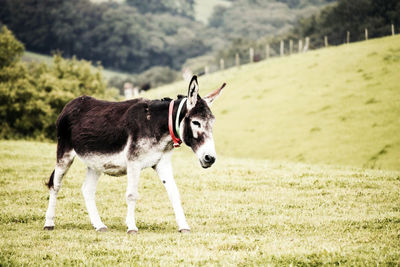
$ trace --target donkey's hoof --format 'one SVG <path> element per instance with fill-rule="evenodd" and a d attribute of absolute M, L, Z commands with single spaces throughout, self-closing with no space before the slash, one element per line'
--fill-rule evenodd
<path fill-rule="evenodd" d="M 108 230 L 108 228 L 106 227 L 101 227 L 95 230 L 98 232 L 107 232 Z"/>
<path fill-rule="evenodd" d="M 180 229 L 179 232 L 183 234 L 190 233 L 190 229 Z"/>
<path fill-rule="evenodd" d="M 44 226 L 44 228 L 42 229 L 49 231 L 54 230 L 54 226 Z"/>
<path fill-rule="evenodd" d="M 127 234 L 132 235 L 134 235 L 138 233 L 138 230 L 131 229 L 133 230 L 129 230 L 128 229 Z"/>

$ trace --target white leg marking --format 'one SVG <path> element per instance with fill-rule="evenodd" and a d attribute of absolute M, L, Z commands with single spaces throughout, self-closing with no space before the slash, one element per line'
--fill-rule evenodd
<path fill-rule="evenodd" d="M 175 213 L 176 219 L 178 225 L 179 231 L 186 230 L 190 230 L 190 228 L 186 221 L 183 209 L 181 205 L 180 195 L 178 189 L 174 180 L 171 162 L 171 158 L 172 152 L 164 155 L 160 161 L 156 166 L 156 170 L 158 174 L 160 179 L 163 183 L 173 207 Z"/>
<path fill-rule="evenodd" d="M 102 222 L 97 209 L 95 200 L 95 196 L 97 184 L 99 178 L 101 173 L 88 167 L 86 179 L 82 187 L 82 190 L 86 205 L 89 216 L 92 224 L 96 230 L 100 230 L 101 231 L 107 229 L 107 228 Z"/>
<path fill-rule="evenodd" d="M 136 202 L 139 198 L 138 189 L 140 174 L 140 170 L 141 170 L 140 166 L 136 165 L 132 162 L 128 162 L 127 171 L 127 176 L 128 180 L 126 193 L 127 209 L 126 223 L 128 228 L 128 233 L 133 233 L 138 231 L 138 229 L 136 225 L 135 216 L 135 206 Z"/>
<path fill-rule="evenodd" d="M 45 219 L 45 223 L 44 228 L 51 229 L 55 226 L 54 220 L 55 216 L 55 211 L 57 196 L 58 192 L 56 192 L 52 187 L 50 190 L 49 203 L 48 208 L 46 212 Z"/>
<path fill-rule="evenodd" d="M 49 203 L 47 211 L 46 211 L 44 228 L 49 230 L 53 229 L 55 225 L 54 221 L 57 196 L 60 189 L 61 189 L 62 179 L 70 167 L 75 156 L 75 152 L 71 151 L 70 153 L 66 153 L 63 158 L 57 163 L 54 172 L 53 183 L 53 187 L 49 191 Z"/>

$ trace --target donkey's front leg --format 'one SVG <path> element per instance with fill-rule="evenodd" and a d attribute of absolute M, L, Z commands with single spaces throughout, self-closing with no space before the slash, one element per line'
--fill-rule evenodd
<path fill-rule="evenodd" d="M 138 232 L 138 229 L 136 225 L 135 218 L 135 204 L 139 197 L 138 191 L 138 187 L 140 175 L 140 170 L 141 170 L 140 166 L 137 165 L 132 162 L 128 162 L 127 170 L 128 184 L 127 183 L 126 199 L 128 208 L 127 211 L 126 223 L 128 227 L 127 233 L 129 234 L 133 234 Z"/>
<path fill-rule="evenodd" d="M 107 227 L 102 222 L 97 209 L 95 199 L 96 189 L 99 177 L 100 177 L 101 173 L 98 171 L 88 167 L 87 170 L 87 174 L 86 179 L 82 187 L 82 191 L 85 201 L 88 213 L 92 224 L 94 228 L 98 231 L 102 232 L 107 231 Z"/>
<path fill-rule="evenodd" d="M 174 210 L 179 230 L 179 232 L 189 232 L 190 228 L 187 223 L 181 204 L 180 195 L 178 189 L 174 180 L 171 162 L 171 153 L 163 156 L 163 157 L 160 161 L 156 166 L 156 170 L 159 176 L 165 187 Z"/>

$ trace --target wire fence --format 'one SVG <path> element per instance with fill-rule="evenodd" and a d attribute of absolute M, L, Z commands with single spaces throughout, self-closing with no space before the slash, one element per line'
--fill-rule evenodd
<path fill-rule="evenodd" d="M 305 53 L 310 50 L 314 50 L 323 48 L 333 46 L 368 40 L 373 38 L 377 38 L 396 34 L 395 29 L 395 25 L 393 23 L 387 27 L 387 31 L 370 33 L 369 32 L 367 27 L 362 34 L 358 33 L 353 38 L 351 32 L 347 31 L 341 36 L 329 37 L 331 36 L 325 35 L 319 39 L 307 37 L 299 39 L 284 39 L 279 41 L 275 41 L 253 47 L 249 47 L 246 51 L 237 52 L 234 56 L 219 58 L 204 67 L 204 69 L 197 71 L 199 75 L 205 75 L 232 67 L 240 67 L 240 65 L 266 60 L 275 57 L 282 57 L 300 53 Z"/>

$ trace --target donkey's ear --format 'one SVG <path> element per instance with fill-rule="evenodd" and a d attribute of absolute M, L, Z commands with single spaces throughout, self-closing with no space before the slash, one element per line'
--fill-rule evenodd
<path fill-rule="evenodd" d="M 203 98 L 206 102 L 209 105 L 207 106 L 211 106 L 214 100 L 219 96 L 222 91 L 223 87 L 224 88 L 226 84 L 225 82 L 220 88 L 210 93 Z"/>
<path fill-rule="evenodd" d="M 187 98 L 187 107 L 189 111 L 191 109 L 196 105 L 198 93 L 199 88 L 196 75 L 194 75 L 191 80 L 189 86 Z"/>

